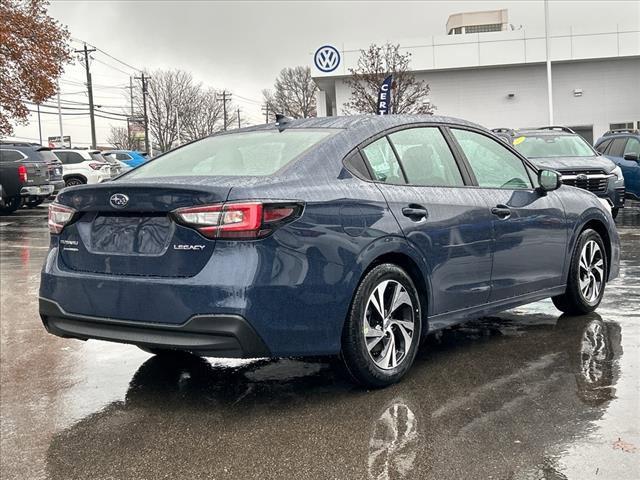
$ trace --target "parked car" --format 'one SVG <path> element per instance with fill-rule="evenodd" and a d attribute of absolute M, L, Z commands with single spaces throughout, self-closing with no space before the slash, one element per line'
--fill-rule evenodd
<path fill-rule="evenodd" d="M 579 135 L 567 127 L 554 126 L 532 129 L 512 130 L 503 128 L 493 130 L 494 133 L 513 145 L 519 152 L 528 158 L 539 167 L 556 170 L 561 173 L 563 183 L 590 191 L 608 205 L 614 218 L 624 205 L 625 191 L 625 179 L 620 168 L 611 161 L 596 151 Z"/>
<path fill-rule="evenodd" d="M 53 193 L 55 187 L 49 183 L 49 173 L 47 163 L 38 155 L 33 154 L 33 147 L 15 146 L 7 144 L 0 144 L 0 213 L 5 214 L 12 213 L 18 209 L 25 198 L 45 199 Z"/>
<path fill-rule="evenodd" d="M 280 117 L 275 125 L 262 125 L 214 135 L 172 150 L 106 184 L 66 188 L 50 207 L 51 249 L 41 275 L 40 314 L 47 331 L 58 336 L 129 343 L 161 356 L 176 350 L 218 357 L 265 357 L 339 355 L 353 377 L 367 386 L 381 387 L 399 380 L 413 363 L 419 343 L 426 334 L 459 322 L 550 297 L 560 310 L 573 314 L 591 313 L 600 304 L 607 282 L 619 275 L 620 241 L 609 209 L 588 191 L 562 185 L 557 171 L 541 169 L 479 125 L 446 117 L 391 115 L 290 120 Z"/>
<path fill-rule="evenodd" d="M 136 151 L 128 150 L 111 150 L 103 152 L 105 156 L 111 156 L 133 168 L 143 164 L 149 159 L 144 154 Z"/>
<path fill-rule="evenodd" d="M 614 130 L 606 133 L 595 143 L 595 150 L 604 155 L 615 163 L 622 171 L 625 180 L 626 196 L 640 201 L 640 131 L 636 130 Z"/>
<path fill-rule="evenodd" d="M 106 161 L 98 150 L 74 149 L 54 149 L 53 153 L 59 158 L 63 165 L 63 178 L 67 187 L 85 184 L 96 184 L 111 179 L 111 165 Z"/>

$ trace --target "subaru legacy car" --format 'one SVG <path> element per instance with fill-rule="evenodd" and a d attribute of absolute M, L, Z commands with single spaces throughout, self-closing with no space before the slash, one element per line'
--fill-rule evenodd
<path fill-rule="evenodd" d="M 469 122 L 444 117 L 391 115 L 290 120 L 213 135 L 167 152 L 105 184 L 71 187 L 61 192 L 49 212 L 51 243 L 41 277 L 40 314 L 48 332 L 62 337 L 105 340 L 133 344 L 158 355 L 178 350 L 215 357 L 268 357 L 338 355 L 354 379 L 367 386 L 381 387 L 399 380 L 412 365 L 421 339 L 428 333 L 463 321 L 550 297 L 560 310 L 573 314 L 590 313 L 600 304 L 607 282 L 619 274 L 620 242 L 609 210 L 590 192 L 561 184 L 558 172 L 540 169 L 487 130 Z"/>
<path fill-rule="evenodd" d="M 615 163 L 622 171 L 625 181 L 626 196 L 640 201 L 640 130 L 623 129 L 625 130 L 615 130 L 607 132 L 595 143 L 595 150 L 604 155 Z"/>
<path fill-rule="evenodd" d="M 497 129 L 493 130 L 496 134 L 512 144 L 519 152 L 528 158 L 540 168 L 546 168 L 555 170 L 561 173 L 563 183 L 590 191 L 600 198 L 611 208 L 612 217 L 616 218 L 620 208 L 624 207 L 625 193 L 625 178 L 620 167 L 607 158 L 596 151 L 579 135 L 567 127 L 553 126 L 534 129 L 513 130 L 509 129 Z"/>

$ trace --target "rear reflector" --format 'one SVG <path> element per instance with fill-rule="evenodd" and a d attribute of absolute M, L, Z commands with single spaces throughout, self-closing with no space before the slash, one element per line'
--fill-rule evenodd
<path fill-rule="evenodd" d="M 182 208 L 172 211 L 173 216 L 178 223 L 194 228 L 207 238 L 256 239 L 267 236 L 277 228 L 299 217 L 302 210 L 302 204 L 297 202 L 277 203 L 247 202 L 239 202 Z"/>
<path fill-rule="evenodd" d="M 71 222 L 76 212 L 75 209 L 55 203 L 49 204 L 48 221 L 49 230 L 51 234 L 59 234 L 67 224 Z"/>

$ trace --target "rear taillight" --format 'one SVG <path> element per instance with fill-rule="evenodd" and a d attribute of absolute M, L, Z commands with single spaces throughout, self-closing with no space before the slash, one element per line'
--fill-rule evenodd
<path fill-rule="evenodd" d="M 18 168 L 18 174 L 20 183 L 27 183 L 28 177 L 27 168 L 23 165 L 19 165 Z"/>
<path fill-rule="evenodd" d="M 99 170 L 108 164 L 100 163 L 96 163 L 92 162 L 88 165 L 94 170 Z"/>
<path fill-rule="evenodd" d="M 194 228 L 207 238 L 250 239 L 264 238 L 279 227 L 299 217 L 302 211 L 302 204 L 297 202 L 275 203 L 251 202 L 230 203 L 181 208 L 173 211 L 172 214 L 178 223 Z"/>
<path fill-rule="evenodd" d="M 62 231 L 64 227 L 72 221 L 76 213 L 75 209 L 55 203 L 51 203 L 49 206 L 48 221 L 49 230 L 51 234 L 58 234 Z"/>

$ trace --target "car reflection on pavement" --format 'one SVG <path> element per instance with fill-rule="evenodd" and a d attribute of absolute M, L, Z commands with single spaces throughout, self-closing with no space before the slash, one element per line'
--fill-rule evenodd
<path fill-rule="evenodd" d="M 446 331 L 429 342 L 416 367 L 405 383 L 381 391 L 361 392 L 333 373 L 328 364 L 292 360 L 243 362 L 240 366 L 230 367 L 190 355 L 177 355 L 171 358 L 152 357 L 142 364 L 131 380 L 124 402 L 118 401 L 55 435 L 47 454 L 47 470 L 52 478 L 155 478 L 163 476 L 230 478 L 292 478 L 293 472 L 308 472 L 299 478 L 480 478 L 492 470 L 499 479 L 511 472 L 514 478 L 529 478 L 555 469 L 554 452 L 559 455 L 565 444 L 585 434 L 591 423 L 599 418 L 614 395 L 618 373 L 617 359 L 621 354 L 621 329 L 616 322 L 604 321 L 597 313 L 587 317 L 559 317 L 538 314 L 510 315 L 488 318 Z"/>

